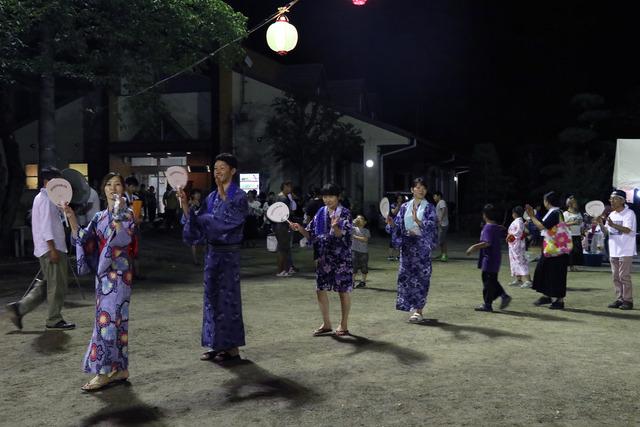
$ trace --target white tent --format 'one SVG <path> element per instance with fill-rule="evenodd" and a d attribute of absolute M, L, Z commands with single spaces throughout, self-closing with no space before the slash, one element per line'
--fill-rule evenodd
<path fill-rule="evenodd" d="M 618 189 L 621 189 L 627 192 L 627 198 L 629 202 L 633 202 L 634 193 L 640 189 L 640 139 L 618 139 L 617 144 L 613 177 L 613 186 Z"/>

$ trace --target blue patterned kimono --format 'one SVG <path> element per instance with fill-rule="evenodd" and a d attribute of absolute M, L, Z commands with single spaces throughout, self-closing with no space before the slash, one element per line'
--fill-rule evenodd
<path fill-rule="evenodd" d="M 342 236 L 337 238 L 331 228 L 331 220 L 326 205 L 320 209 L 305 229 L 312 235 L 310 240 L 314 247 L 314 251 L 318 256 L 316 272 L 317 290 L 344 292 L 351 292 L 353 288 L 353 270 L 351 246 L 352 223 L 350 211 L 340 205 L 336 209 L 335 214 L 339 215 L 339 220 Z"/>
<path fill-rule="evenodd" d="M 397 310 L 408 311 L 423 308 L 426 304 L 432 271 L 431 252 L 437 245 L 437 235 L 436 214 L 434 206 L 427 202 L 425 207 L 421 225 L 419 229 L 420 235 L 415 235 L 407 230 L 405 220 L 407 209 L 412 209 L 413 200 L 403 204 L 394 219 L 395 227 L 386 226 L 387 232 L 391 234 L 393 246 L 400 249 L 400 264 L 398 276 L 398 289 L 396 306 Z"/>
<path fill-rule="evenodd" d="M 248 213 L 247 194 L 232 182 L 227 191 L 226 201 L 219 198 L 217 191 L 212 192 L 205 200 L 199 211 L 192 211 L 186 219 L 183 231 L 183 240 L 188 245 L 207 244 L 204 274 L 204 298 L 202 336 L 201 340 L 202 346 L 221 351 L 245 345 L 245 334 L 242 315 L 240 280 L 240 245 L 243 239 L 243 226 Z"/>
<path fill-rule="evenodd" d="M 83 361 L 83 368 L 86 373 L 105 374 L 128 369 L 128 331 L 129 309 L 133 273 L 131 269 L 130 247 L 136 229 L 132 211 L 127 209 L 120 212 L 116 217 L 120 222 L 120 227 L 117 232 L 113 214 L 105 210 L 97 213 L 86 228 L 79 230 L 77 238 L 71 237 L 76 246 L 78 274 L 86 274 L 92 271 L 96 274 L 96 307 L 93 333 Z"/>

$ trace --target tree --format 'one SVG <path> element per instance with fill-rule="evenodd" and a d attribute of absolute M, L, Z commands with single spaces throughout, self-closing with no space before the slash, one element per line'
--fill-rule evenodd
<path fill-rule="evenodd" d="M 306 178 L 323 165 L 330 165 L 329 178 L 335 181 L 335 173 L 333 166 L 336 160 L 340 161 L 363 145 L 364 141 L 359 130 L 349 123 L 345 123 L 341 121 L 342 114 L 330 108 L 308 98 L 288 94 L 284 97 L 276 98 L 273 104 L 275 115 L 268 121 L 265 135 L 265 139 L 270 143 L 271 152 L 275 159 L 296 171 L 298 185 L 304 188 Z"/>
<path fill-rule="evenodd" d="M 183 69 L 219 46 L 246 33 L 246 18 L 221 0 L 30 0 L 0 0 L 0 93 L 6 103 L 6 93 L 14 93 L 20 80 L 30 86 L 38 86 L 40 111 L 39 130 L 39 166 L 57 166 L 55 136 L 55 105 L 56 83 L 59 78 L 72 79 L 120 92 L 121 82 L 125 82 L 129 93 L 133 93 L 164 75 Z M 7 123 L 12 114 L 4 114 L 2 141 L 5 154 L 12 139 L 15 123 Z M 221 52 L 222 62 L 232 62 L 242 52 L 237 44 Z M 5 243 L 6 227 L 11 227 L 14 217 L 1 217 L 0 228 L 1 241 Z M 15 172 L 19 157 L 6 157 L 11 166 L 4 168 Z M 6 199 L 0 198 L 0 212 L 5 212 Z"/>
<path fill-rule="evenodd" d="M 512 194 L 514 180 L 503 173 L 502 165 L 494 144 L 487 143 L 483 144 L 478 144 L 474 146 L 470 171 L 471 195 L 471 203 L 474 212 L 479 212 L 484 204 L 491 203 L 498 207 L 508 209 L 512 203 Z"/>

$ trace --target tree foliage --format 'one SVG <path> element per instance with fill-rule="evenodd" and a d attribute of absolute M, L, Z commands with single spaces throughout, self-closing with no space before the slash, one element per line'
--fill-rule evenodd
<path fill-rule="evenodd" d="M 352 124 L 341 121 L 342 114 L 328 107 L 306 98 L 289 94 L 287 96 L 276 98 L 273 104 L 274 115 L 268 122 L 264 138 L 269 142 L 272 155 L 286 167 L 296 171 L 299 186 L 304 186 L 307 177 L 325 164 L 348 157 L 361 147 L 364 142 L 359 129 L 355 128 Z"/>

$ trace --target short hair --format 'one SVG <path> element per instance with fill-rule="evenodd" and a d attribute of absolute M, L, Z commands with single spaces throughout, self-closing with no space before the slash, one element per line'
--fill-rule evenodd
<path fill-rule="evenodd" d="M 232 168 L 237 169 L 238 167 L 238 163 L 237 159 L 233 154 L 227 153 L 219 153 L 215 158 L 214 163 L 218 161 L 222 161 L 226 163 Z"/>
<path fill-rule="evenodd" d="M 550 191 L 545 194 L 544 195 L 544 200 L 545 200 L 551 205 L 555 207 L 559 207 L 560 200 L 558 195 L 554 191 Z"/>
<path fill-rule="evenodd" d="M 202 191 L 200 189 L 194 188 L 196 189 L 192 189 L 190 193 L 190 197 L 195 196 L 193 195 L 198 194 L 202 195 Z"/>
<path fill-rule="evenodd" d="M 362 219 L 366 222 L 368 222 L 366 216 L 362 214 L 358 214 L 356 217 L 356 218 L 358 217 L 362 217 Z"/>
<path fill-rule="evenodd" d="M 54 167 L 45 167 L 40 170 L 39 181 L 40 179 L 40 187 L 44 186 L 44 181 L 46 180 L 48 181 L 55 178 L 61 178 L 62 174 L 60 170 Z"/>
<path fill-rule="evenodd" d="M 443 195 L 441 191 L 435 191 L 433 194 L 434 197 L 437 196 L 441 198 L 443 197 Z"/>
<path fill-rule="evenodd" d="M 498 211 L 493 204 L 487 204 L 483 207 L 482 212 L 486 217 L 488 219 L 492 221 L 496 221 L 497 222 L 499 220 L 498 215 Z"/>
<path fill-rule="evenodd" d="M 512 209 L 512 213 L 515 213 L 518 217 L 522 217 L 524 213 L 524 210 L 522 206 L 518 205 Z"/>
<path fill-rule="evenodd" d="M 412 185 L 411 188 L 415 188 L 417 185 L 421 185 L 427 189 L 428 189 L 428 186 L 425 180 L 421 177 L 417 177 L 412 181 Z"/>
<path fill-rule="evenodd" d="M 115 177 L 119 178 L 120 181 L 123 187 L 125 186 L 125 181 L 124 179 L 119 173 L 115 172 L 110 172 L 104 176 L 101 183 L 99 196 L 103 197 L 105 196 L 104 191 L 104 189 L 108 181 Z"/>
<path fill-rule="evenodd" d="M 132 176 L 128 176 L 125 180 L 125 185 L 129 186 L 130 185 L 137 186 L 139 185 L 139 181 L 138 180 L 135 176 L 131 175 Z"/>
<path fill-rule="evenodd" d="M 281 191 L 285 189 L 283 188 L 286 186 L 292 186 L 293 188 L 293 184 L 292 181 L 288 180 L 282 182 L 280 188 Z"/>
<path fill-rule="evenodd" d="M 320 193 L 323 196 L 334 196 L 339 197 L 341 192 L 341 189 L 337 184 L 333 183 L 327 183 L 321 188 Z"/>

